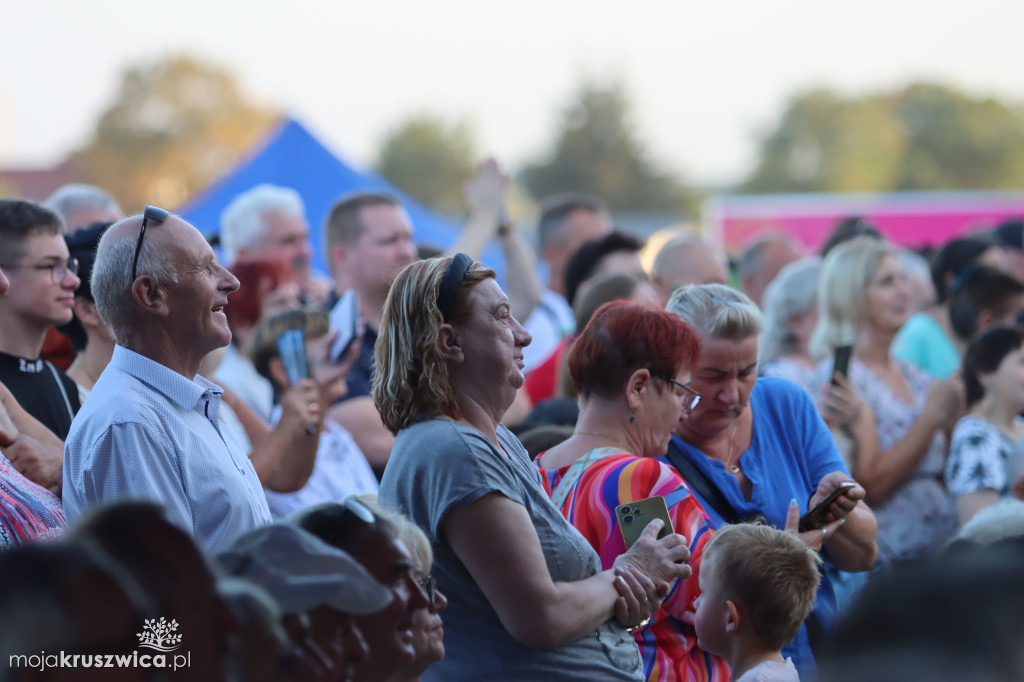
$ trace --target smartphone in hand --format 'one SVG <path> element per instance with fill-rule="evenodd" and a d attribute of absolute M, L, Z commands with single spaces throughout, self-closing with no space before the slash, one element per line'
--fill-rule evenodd
<path fill-rule="evenodd" d="M 856 482 L 846 481 L 840 484 L 823 498 L 811 509 L 800 518 L 798 528 L 799 532 L 805 532 L 818 528 L 822 522 L 831 505 L 837 498 L 848 490 L 856 486 Z"/>
<path fill-rule="evenodd" d="M 278 336 L 277 343 L 280 358 L 289 382 L 289 386 L 293 385 L 299 381 L 309 377 L 308 365 L 306 356 L 305 337 L 303 330 L 299 329 L 288 329 Z"/>
<path fill-rule="evenodd" d="M 658 535 L 659 539 L 674 532 L 671 520 L 664 497 L 660 496 L 655 496 L 620 505 L 616 509 L 616 515 L 627 549 L 635 543 L 648 523 L 657 518 L 664 520 L 664 526 Z"/>
<path fill-rule="evenodd" d="M 337 335 L 330 349 L 330 362 L 338 364 L 358 337 L 360 317 L 358 293 L 350 289 L 344 293 L 332 309 L 329 315 L 329 326 L 331 331 L 336 331 Z"/>
<path fill-rule="evenodd" d="M 852 354 L 852 345 L 840 345 L 835 348 L 833 370 L 833 374 L 837 373 L 848 378 L 849 366 Z M 834 378 L 831 382 L 835 383 Z"/>

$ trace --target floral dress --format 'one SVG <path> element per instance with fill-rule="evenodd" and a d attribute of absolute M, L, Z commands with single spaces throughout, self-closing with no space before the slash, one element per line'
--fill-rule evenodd
<path fill-rule="evenodd" d="M 955 532 L 957 523 L 955 504 L 942 479 L 946 456 L 946 440 L 943 432 L 936 432 L 910 479 L 892 493 L 884 503 L 873 507 L 878 523 L 877 541 L 881 555 L 890 560 L 905 560 L 923 556 L 936 549 Z M 849 377 L 852 384 L 875 416 L 879 450 L 882 455 L 903 439 L 921 414 L 933 379 L 922 370 L 902 360 L 895 360 L 914 397 L 913 403 L 908 403 L 894 393 L 879 377 L 855 357 L 851 362 Z M 822 384 L 831 374 L 831 360 L 827 360 L 818 368 L 816 379 Z"/>

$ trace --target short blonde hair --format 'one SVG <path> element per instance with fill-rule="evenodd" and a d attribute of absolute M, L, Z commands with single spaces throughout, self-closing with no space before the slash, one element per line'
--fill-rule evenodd
<path fill-rule="evenodd" d="M 867 320 L 866 288 L 884 258 L 890 256 L 898 260 L 898 251 L 888 242 L 875 237 L 861 236 L 843 243 L 831 250 L 823 263 L 818 288 L 818 320 L 810 342 L 810 352 L 819 359 L 830 356 L 836 346 L 852 343 L 858 329 L 862 327 Z"/>
<path fill-rule="evenodd" d="M 457 419 L 461 416 L 452 391 L 449 367 L 439 348 L 438 340 L 441 327 L 445 322 L 437 304 L 438 292 L 452 259 L 448 256 L 415 262 L 404 268 L 395 279 L 384 306 L 382 320 L 374 352 L 376 367 L 372 382 L 372 397 L 385 427 L 394 435 L 420 418 L 441 415 Z M 485 279 L 495 277 L 495 271 L 474 260 L 465 275 L 452 307 L 448 322 L 461 325 L 469 320 L 472 313 L 468 299 L 472 287 Z"/>
<path fill-rule="evenodd" d="M 726 285 L 720 284 L 703 284 L 701 285 L 688 285 L 675 290 L 670 297 L 666 309 L 678 316 L 702 336 L 738 342 L 761 335 L 762 327 L 762 316 L 756 304 L 744 294 Z"/>
<path fill-rule="evenodd" d="M 375 493 L 355 495 L 355 498 L 371 509 L 377 516 L 382 517 L 391 523 L 397 531 L 397 537 L 419 561 L 421 570 L 424 575 L 428 574 L 432 567 L 434 558 L 430 541 L 425 532 L 406 515 L 394 509 L 382 505 Z"/>
<path fill-rule="evenodd" d="M 705 581 L 714 586 L 722 598 L 742 604 L 749 615 L 753 632 L 767 646 L 777 650 L 792 641 L 813 608 L 820 581 L 819 567 L 823 564 L 820 556 L 794 535 L 760 523 L 742 523 L 726 526 L 714 533 L 704 548 L 701 568 Z"/>

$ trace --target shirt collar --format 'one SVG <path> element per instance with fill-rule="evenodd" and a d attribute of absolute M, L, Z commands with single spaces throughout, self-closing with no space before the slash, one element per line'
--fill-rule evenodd
<path fill-rule="evenodd" d="M 191 380 L 155 361 L 120 345 L 116 345 L 111 359 L 110 365 L 136 378 L 164 395 L 170 400 L 185 410 L 193 410 L 202 399 L 215 399 L 218 404 L 220 396 L 223 392 L 221 388 L 198 374 Z"/>

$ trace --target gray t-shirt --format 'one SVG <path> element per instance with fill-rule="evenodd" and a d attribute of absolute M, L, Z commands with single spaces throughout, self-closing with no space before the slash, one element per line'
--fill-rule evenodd
<path fill-rule="evenodd" d="M 579 640 L 548 651 L 535 651 L 519 643 L 505 630 L 491 604 L 442 535 L 443 522 L 449 512 L 470 504 L 495 491 L 524 506 L 534 523 L 551 577 L 556 583 L 581 580 L 600 572 L 600 559 L 583 536 L 559 514 L 541 486 L 540 475 L 520 443 L 503 425 L 498 428 L 498 438 L 511 457 L 506 457 L 479 431 L 444 418 L 431 418 L 399 432 L 380 486 L 380 500 L 406 513 L 429 535 L 436 555 L 433 570 L 438 586 L 448 598 L 448 609 L 443 613 L 446 655 L 443 661 L 430 667 L 420 678 L 423 682 L 473 680 L 549 680 L 566 681 L 643 680 L 639 650 L 632 637 L 612 619 Z"/>

